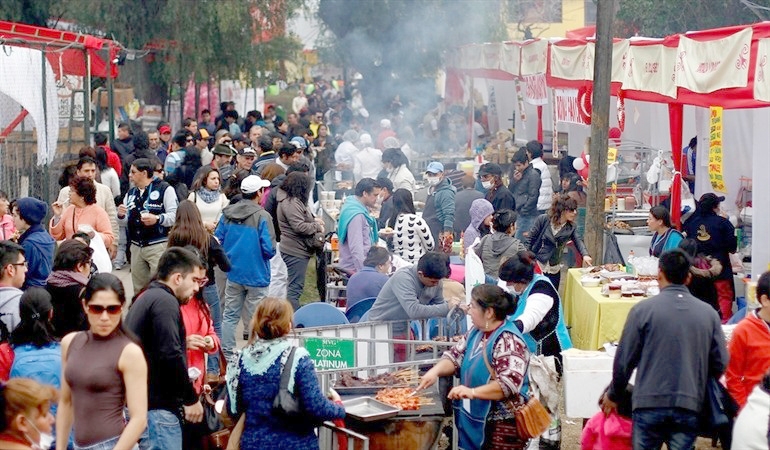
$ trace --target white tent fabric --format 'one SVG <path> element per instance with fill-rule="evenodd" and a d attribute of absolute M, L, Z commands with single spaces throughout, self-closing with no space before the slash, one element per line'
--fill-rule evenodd
<path fill-rule="evenodd" d="M 27 110 L 35 125 L 38 145 L 38 165 L 43 165 L 51 162 L 54 158 L 56 151 L 59 130 L 58 125 L 58 106 L 57 89 L 54 72 L 42 51 L 27 48 L 4 45 L 0 51 L 0 102 L 3 106 L 0 110 L 0 124 L 3 128 L 18 115 L 19 110 L 5 107 L 8 103 L 8 97 L 19 104 Z"/>

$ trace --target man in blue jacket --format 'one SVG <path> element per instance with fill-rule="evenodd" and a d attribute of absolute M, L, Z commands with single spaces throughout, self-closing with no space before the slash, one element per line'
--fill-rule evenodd
<path fill-rule="evenodd" d="M 21 234 L 18 240 L 19 245 L 23 247 L 28 267 L 25 280 L 22 289 L 30 287 L 44 287 L 47 279 L 52 269 L 54 255 L 56 244 L 53 238 L 41 224 L 47 212 L 47 203 L 32 197 L 25 197 L 17 200 L 12 213 L 16 229 Z"/>
<path fill-rule="evenodd" d="M 215 236 L 221 243 L 233 267 L 227 275 L 222 326 L 222 350 L 229 361 L 233 358 L 236 345 L 235 329 L 245 306 L 245 315 L 250 319 L 253 315 L 259 301 L 266 297 L 270 283 L 270 260 L 276 253 L 276 239 L 271 216 L 259 205 L 265 189 L 270 186 L 270 182 L 255 175 L 250 175 L 241 182 L 243 200 L 224 209 L 222 218 L 215 231 Z"/>

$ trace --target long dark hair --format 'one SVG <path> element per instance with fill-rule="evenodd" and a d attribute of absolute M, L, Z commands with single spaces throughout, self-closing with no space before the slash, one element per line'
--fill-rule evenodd
<path fill-rule="evenodd" d="M 204 226 L 200 213 L 196 205 L 191 200 L 183 200 L 178 206 L 176 213 L 176 219 L 168 237 L 168 247 L 182 247 L 190 245 L 200 250 L 203 259 L 207 259 L 209 250 L 210 240 L 210 235 Z"/>
<path fill-rule="evenodd" d="M 238 195 L 242 195 L 240 190 L 241 184 L 244 179 L 252 173 L 248 170 L 242 169 L 238 169 L 231 174 L 227 180 L 227 184 L 224 190 L 225 195 L 229 200 Z M 220 180 L 220 185 L 225 181 Z"/>
<path fill-rule="evenodd" d="M 208 178 L 211 172 L 215 172 L 220 175 L 220 190 L 221 192 L 223 180 L 221 179 L 221 175 L 218 169 L 210 166 L 203 166 L 199 171 L 192 184 L 191 189 L 192 191 L 196 191 L 202 187 L 206 188 Z"/>
<path fill-rule="evenodd" d="M 416 210 L 413 201 L 412 193 L 408 190 L 404 189 L 398 189 L 392 194 L 394 211 L 392 215 L 389 219 L 389 224 L 391 227 L 395 226 L 398 216 L 402 214 L 415 214 Z"/>
<path fill-rule="evenodd" d="M 50 319 L 51 312 L 53 308 L 50 294 L 43 288 L 29 288 L 22 294 L 19 304 L 20 323 L 12 332 L 10 338 L 10 343 L 14 346 L 30 344 L 38 348 L 42 348 L 56 341 Z"/>
<path fill-rule="evenodd" d="M 85 289 L 82 297 L 85 305 L 90 302 L 95 294 L 102 291 L 106 291 L 115 293 L 121 306 L 125 307 L 126 303 L 126 297 L 125 290 L 121 281 L 118 277 L 110 273 L 97 273 L 91 277 Z M 115 330 L 130 338 L 133 342 L 138 342 L 137 338 L 125 328 L 122 319 Z"/>
<path fill-rule="evenodd" d="M 304 203 L 308 198 L 308 194 L 310 187 L 310 178 L 305 172 L 291 172 L 286 176 L 281 185 L 281 189 L 285 191 L 290 198 L 296 198 L 300 200 Z"/>

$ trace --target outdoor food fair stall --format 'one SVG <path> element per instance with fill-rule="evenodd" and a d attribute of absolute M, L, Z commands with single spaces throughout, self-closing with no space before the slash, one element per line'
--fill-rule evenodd
<path fill-rule="evenodd" d="M 648 148 L 665 149 L 663 157 L 670 161 L 673 178 L 670 188 L 672 221 L 679 224 L 682 202 L 682 149 L 691 136 L 698 136 L 695 190 L 695 199 L 707 191 L 728 197 L 722 205 L 738 217 L 749 217 L 752 227 L 762 229 L 770 227 L 770 204 L 745 202 L 743 195 L 747 191 L 770 191 L 770 179 L 761 172 L 770 165 L 770 154 L 763 146 L 770 138 L 770 129 L 766 125 L 770 119 L 770 78 L 765 73 L 770 45 L 770 22 L 675 34 L 659 39 L 648 38 L 616 39 L 613 44 L 611 93 L 614 97 L 610 121 L 621 130 L 623 139 L 644 142 Z M 529 41 L 477 44 L 460 47 L 447 62 L 447 98 L 462 101 L 474 79 L 485 81 L 490 92 L 516 92 L 516 96 L 495 95 L 495 110 L 500 129 L 509 127 L 508 122 L 513 116 L 518 137 L 544 139 L 549 128 L 553 149 L 565 150 L 559 135 L 568 130 L 571 155 L 583 145 L 571 136 L 581 134 L 582 139 L 589 134 L 594 52 L 594 39 L 534 39 Z M 741 245 L 752 261 L 752 276 L 756 279 L 770 263 L 770 248 L 748 240 L 744 234 Z M 640 209 L 644 201 L 635 203 Z"/>
<path fill-rule="evenodd" d="M 434 449 L 441 437 L 441 430 L 450 422 L 451 408 L 446 396 L 451 386 L 451 380 L 445 380 L 424 391 L 414 392 L 422 373 L 434 365 L 445 349 L 454 345 L 453 339 L 445 337 L 441 329 L 435 340 L 423 341 L 392 339 L 394 326 L 403 325 L 403 322 L 368 323 L 296 329 L 298 343 L 307 348 L 316 366 L 323 390 L 335 389 L 342 398 L 347 414 L 344 427 L 354 435 L 365 437 L 369 449 Z M 393 362 L 397 345 L 407 346 L 406 362 Z M 348 432 L 348 438 L 355 441 L 354 448 L 361 449 L 364 445 Z"/>

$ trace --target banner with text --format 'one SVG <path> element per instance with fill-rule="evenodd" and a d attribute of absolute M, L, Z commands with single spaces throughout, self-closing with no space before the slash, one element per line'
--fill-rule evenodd
<path fill-rule="evenodd" d="M 548 40 L 537 40 L 525 44 L 521 48 L 521 75 L 546 74 L 548 44 Z"/>
<path fill-rule="evenodd" d="M 551 46 L 551 74 L 556 77 L 568 80 L 593 80 L 594 43 L 586 43 L 586 44 L 575 46 L 563 46 L 555 44 Z"/>
<path fill-rule="evenodd" d="M 709 160 L 708 169 L 709 179 L 712 187 L 716 192 L 726 193 L 726 188 L 723 176 L 723 145 L 722 141 L 723 121 L 723 107 L 710 107 L 710 123 L 709 146 Z"/>
<path fill-rule="evenodd" d="M 625 71 L 622 88 L 626 90 L 650 91 L 676 99 L 676 86 L 673 82 L 675 74 L 676 49 L 666 47 L 662 45 L 650 45 L 648 46 L 631 46 L 626 54 L 626 58 L 621 60 L 620 65 Z"/>
<path fill-rule="evenodd" d="M 545 74 L 539 74 L 531 75 L 523 77 L 526 84 L 524 99 L 528 104 L 535 105 L 546 105 L 548 102 L 548 88 Z"/>
<path fill-rule="evenodd" d="M 770 39 L 758 39 L 755 73 L 754 78 L 754 95 L 755 99 L 763 101 L 770 102 L 770 71 L 770 66 L 768 66 L 768 59 L 770 56 Z"/>
<path fill-rule="evenodd" d="M 554 114 L 556 122 L 560 122 L 587 125 L 583 120 L 578 99 L 578 90 L 574 89 L 554 89 Z"/>
<path fill-rule="evenodd" d="M 721 89 L 747 86 L 748 80 L 750 47 L 753 32 L 752 28 L 748 28 L 722 39 L 707 41 L 698 41 L 682 36 L 677 50 L 676 77 L 676 85 L 700 93 L 708 93 Z"/>

